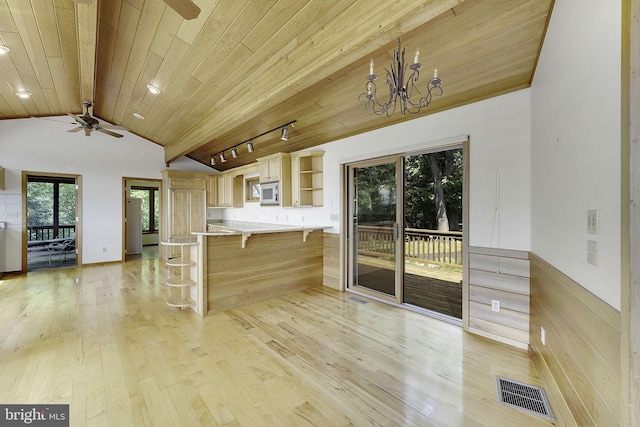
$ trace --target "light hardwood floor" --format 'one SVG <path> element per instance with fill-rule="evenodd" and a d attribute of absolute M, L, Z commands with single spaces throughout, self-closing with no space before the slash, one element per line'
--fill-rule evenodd
<path fill-rule="evenodd" d="M 0 403 L 70 403 L 71 425 L 154 426 L 238 425 L 247 426 L 372 426 L 554 426 L 551 421 L 496 403 L 495 374 L 534 385 L 545 386 L 527 353 L 465 333 L 458 327 L 400 309 L 325 288 L 317 288 L 201 318 L 193 313 L 165 306 L 164 270 L 157 259 L 139 259 L 127 263 L 53 270 L 6 276 L 0 281 Z"/>

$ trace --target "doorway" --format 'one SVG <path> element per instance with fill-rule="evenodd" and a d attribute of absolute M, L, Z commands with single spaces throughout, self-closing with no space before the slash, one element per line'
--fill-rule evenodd
<path fill-rule="evenodd" d="M 347 206 L 349 222 L 347 233 L 347 288 L 351 291 L 428 314 L 458 324 L 462 322 L 464 229 L 463 219 L 466 203 L 463 189 L 464 173 L 464 151 L 461 144 L 436 151 L 403 155 L 355 163 L 347 165 Z"/>
<path fill-rule="evenodd" d="M 158 258 L 158 253 L 161 207 L 161 180 L 157 180 L 138 178 L 123 178 L 123 250 L 123 259 L 127 261 L 135 259 L 153 259 Z"/>
<path fill-rule="evenodd" d="M 23 271 L 30 271 L 41 269 L 75 266 L 79 264 L 79 214 L 80 208 L 79 195 L 80 177 L 75 175 L 30 173 L 24 172 L 23 177 L 24 210 L 26 214 L 25 227 L 25 241 L 23 257 Z"/>

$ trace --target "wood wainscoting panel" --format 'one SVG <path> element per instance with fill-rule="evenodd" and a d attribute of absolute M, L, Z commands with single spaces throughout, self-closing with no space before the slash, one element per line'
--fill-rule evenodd
<path fill-rule="evenodd" d="M 529 267 L 528 252 L 513 250 L 477 247 L 469 247 L 469 331 L 486 337 L 524 349 L 528 349 L 529 335 Z M 499 301 L 500 308 L 497 312 L 492 310 L 492 300 Z"/>
<path fill-rule="evenodd" d="M 303 238 L 303 233 L 299 231 L 251 235 L 246 241 L 246 247 L 242 248 L 242 235 L 219 236 L 207 236 L 207 269 L 208 313 L 218 312 L 269 299 L 323 284 L 323 231 L 317 230 L 308 234 L 305 242 Z"/>
<path fill-rule="evenodd" d="M 581 426 L 607 426 L 620 425 L 621 374 L 620 365 L 620 313 L 545 261 L 531 253 L 531 297 L 530 346 L 546 375 L 552 376 L 577 424 Z M 545 346 L 541 339 L 541 328 L 545 329 Z"/>
<path fill-rule="evenodd" d="M 340 234 L 330 233 L 325 232 L 324 235 L 323 271 L 323 285 L 330 288 L 342 291 L 345 290 L 341 287 L 340 274 Z"/>

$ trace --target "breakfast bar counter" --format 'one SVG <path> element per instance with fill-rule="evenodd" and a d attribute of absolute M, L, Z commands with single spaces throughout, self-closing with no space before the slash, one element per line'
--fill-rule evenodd
<path fill-rule="evenodd" d="M 199 299 L 199 312 L 203 314 L 227 310 L 323 284 L 323 231 L 327 226 L 306 226 L 271 224 L 234 221 L 208 222 L 207 232 L 192 233 L 197 236 L 200 247 L 198 265 Z"/>

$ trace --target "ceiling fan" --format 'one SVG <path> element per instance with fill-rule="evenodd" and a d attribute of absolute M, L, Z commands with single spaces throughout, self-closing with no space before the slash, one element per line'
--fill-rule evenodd
<path fill-rule="evenodd" d="M 98 120 L 89 114 L 89 109 L 93 104 L 87 101 L 83 101 L 82 104 L 85 108 L 85 113 L 79 116 L 71 113 L 66 113 L 70 116 L 73 117 L 79 126 L 69 130 L 66 132 L 79 132 L 80 130 L 84 130 L 86 136 L 90 136 L 91 131 L 95 130 L 117 138 L 122 138 L 123 135 L 110 131 L 109 129 L 128 130 L 128 128 L 121 126 L 105 124 L 101 124 Z"/>

